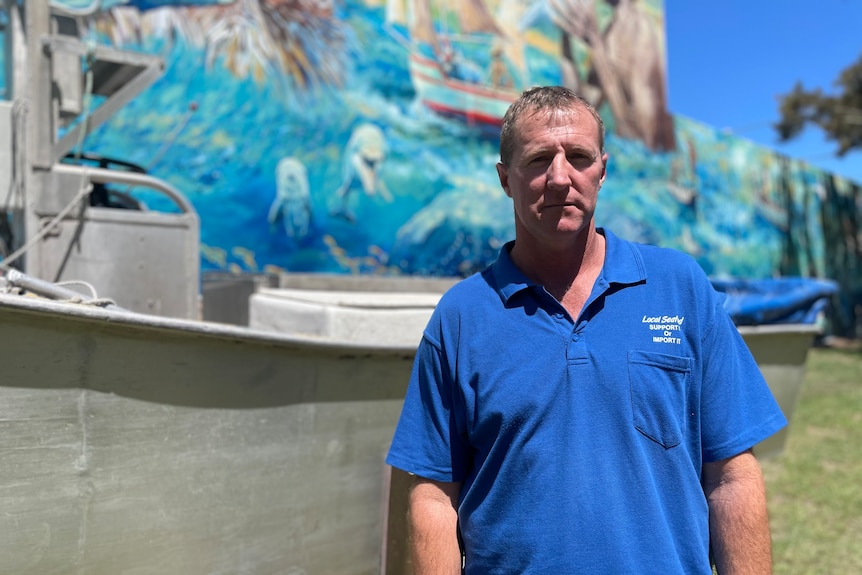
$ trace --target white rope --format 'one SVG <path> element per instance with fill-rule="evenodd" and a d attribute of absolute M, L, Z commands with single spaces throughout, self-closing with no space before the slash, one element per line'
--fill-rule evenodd
<path fill-rule="evenodd" d="M 70 280 L 57 283 L 54 284 L 61 287 L 76 285 L 85 287 L 90 291 L 91 297 L 90 299 L 74 298 L 67 300 L 58 300 L 61 301 L 68 301 L 66 302 L 101 307 L 105 307 L 113 305 L 117 305 L 114 299 L 98 297 L 97 291 L 93 285 L 83 280 Z"/>
<path fill-rule="evenodd" d="M 85 281 L 81 280 L 70 280 L 68 281 L 60 282 L 55 284 L 55 285 L 63 287 L 75 285 L 83 286 L 89 290 L 91 294 L 91 299 L 98 299 L 97 291 L 93 285 Z"/>
<path fill-rule="evenodd" d="M 22 293 L 26 292 L 61 303 L 66 303 L 120 309 L 113 299 L 94 297 L 92 299 L 64 286 L 72 284 L 82 284 L 87 286 L 95 296 L 96 289 L 85 282 L 71 281 L 60 283 L 53 283 L 34 277 L 29 276 L 15 269 L 11 269 L 6 272 L 4 280 L 7 294 L 11 292 L 13 287 L 20 291 L 16 293 Z"/>
<path fill-rule="evenodd" d="M 104 298 L 84 299 L 83 297 L 77 298 L 62 299 L 60 300 L 53 300 L 59 303 L 67 303 L 81 305 L 88 305 L 98 307 L 107 307 L 116 305 L 115 301 L 109 298 Z"/>

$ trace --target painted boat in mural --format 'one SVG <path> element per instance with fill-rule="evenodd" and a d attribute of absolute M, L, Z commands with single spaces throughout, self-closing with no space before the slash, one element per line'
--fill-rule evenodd
<path fill-rule="evenodd" d="M 410 37 L 401 41 L 408 51 L 408 69 L 418 101 L 436 113 L 461 119 L 471 124 L 499 126 L 507 108 L 520 95 L 515 86 L 523 83 L 524 69 L 522 50 L 519 43 L 508 37 L 482 0 L 469 0 L 458 4 L 458 11 L 448 10 L 444 5 L 432 6 L 431 0 L 390 0 L 387 4 L 386 22 L 389 26 L 404 25 Z M 484 42 L 490 59 L 490 65 L 472 69 L 464 66 L 463 55 L 459 53 L 455 45 L 459 39 L 463 39 L 472 34 L 471 42 Z M 456 35 L 440 28 L 432 17 L 432 7 L 443 12 L 457 25 Z M 516 20 L 517 16 L 511 9 L 501 11 Z M 515 66 L 516 73 L 512 74 L 507 62 Z"/>
<path fill-rule="evenodd" d="M 429 109 L 439 114 L 461 119 L 470 124 L 481 124 L 491 126 L 500 126 L 506 109 L 519 96 L 516 91 L 490 87 L 453 78 L 446 75 L 440 63 L 434 59 L 412 52 L 409 56 L 409 67 L 411 78 L 419 100 Z"/>

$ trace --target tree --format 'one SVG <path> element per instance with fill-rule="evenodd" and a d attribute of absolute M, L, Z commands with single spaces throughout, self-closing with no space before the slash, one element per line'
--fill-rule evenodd
<path fill-rule="evenodd" d="M 775 126 L 781 141 L 785 142 L 799 135 L 806 126 L 813 124 L 822 129 L 828 140 L 837 142 L 837 156 L 842 156 L 852 150 L 862 150 L 862 54 L 858 60 L 842 71 L 835 83 L 838 92 L 831 96 L 818 89 L 806 90 L 799 81 L 790 93 L 780 97 L 780 120 Z"/>
<path fill-rule="evenodd" d="M 829 246 L 824 257 L 825 276 L 835 279 L 841 285 L 841 292 L 833 301 L 831 318 L 833 334 L 841 336 L 858 337 L 861 317 L 859 312 L 862 295 L 862 266 L 862 244 L 859 240 L 862 218 L 857 207 L 862 199 L 862 188 L 857 184 L 838 186 L 834 175 L 824 174 L 824 193 L 820 200 L 820 224 L 825 245 Z M 815 125 L 822 129 L 828 140 L 836 142 L 838 157 L 854 150 L 862 150 L 862 54 L 857 61 L 842 71 L 835 85 L 837 89 L 835 95 L 827 95 L 818 89 L 807 91 L 799 82 L 789 94 L 780 98 L 780 120 L 775 127 L 782 142 L 793 139 L 808 125 Z M 809 244 L 805 230 L 806 217 L 796 223 L 791 221 L 784 248 L 782 263 L 782 273 L 810 273 L 814 275 L 813 271 L 800 269 L 800 248 Z M 787 191 L 788 180 L 784 177 L 781 182 L 782 189 Z M 801 230 L 801 235 L 797 238 L 795 230 Z"/>

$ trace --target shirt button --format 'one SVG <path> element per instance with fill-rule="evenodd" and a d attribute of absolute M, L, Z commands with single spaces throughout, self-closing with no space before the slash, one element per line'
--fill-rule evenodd
<path fill-rule="evenodd" d="M 574 333 L 572 338 L 575 342 L 579 341 L 579 335 L 576 333 Z"/>

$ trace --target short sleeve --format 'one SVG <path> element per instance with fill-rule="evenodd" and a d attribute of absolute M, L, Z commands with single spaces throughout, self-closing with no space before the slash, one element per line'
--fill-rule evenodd
<path fill-rule="evenodd" d="M 392 466 L 425 478 L 440 481 L 462 481 L 466 475 L 469 460 L 469 451 L 463 436 L 459 430 L 457 409 L 460 404 L 456 386 L 444 361 L 439 344 L 431 340 L 426 333 L 419 345 L 401 414 L 386 461 Z"/>
<path fill-rule="evenodd" d="M 701 416 L 702 420 L 702 452 L 704 461 L 717 461 L 739 454 L 782 429 L 787 422 L 740 333 L 721 304 L 720 298 L 714 300 L 713 321 L 702 343 L 703 359 Z"/>

